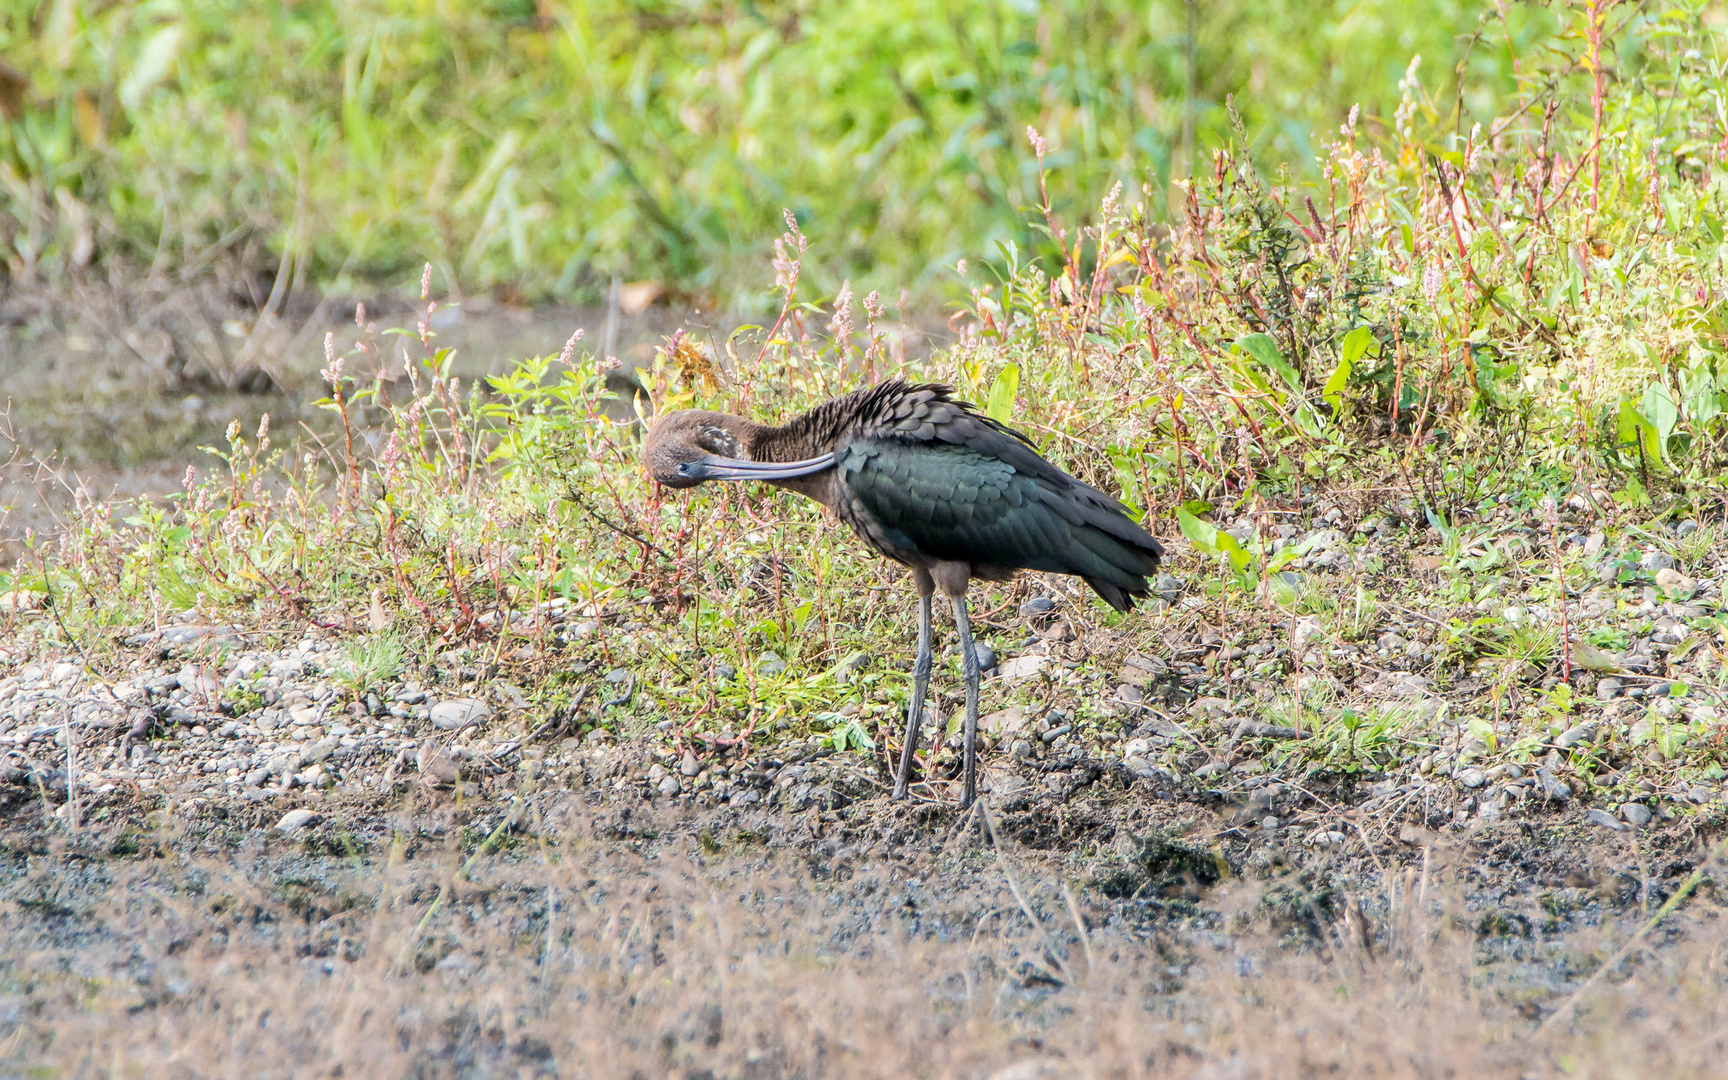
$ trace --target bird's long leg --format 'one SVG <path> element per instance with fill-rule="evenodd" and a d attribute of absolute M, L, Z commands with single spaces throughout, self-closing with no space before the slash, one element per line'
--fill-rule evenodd
<path fill-rule="evenodd" d="M 932 600 L 930 590 L 920 588 L 920 620 L 917 651 L 913 673 L 913 686 L 908 708 L 907 729 L 894 791 L 895 799 L 907 797 L 918 742 L 925 698 L 932 666 Z"/>
<path fill-rule="evenodd" d="M 960 805 L 962 809 L 970 807 L 975 800 L 977 784 L 977 730 L 979 718 L 979 690 L 980 672 L 970 630 L 967 603 L 964 594 L 953 598 L 955 620 L 966 687 L 966 709 L 964 727 L 963 785 Z"/>

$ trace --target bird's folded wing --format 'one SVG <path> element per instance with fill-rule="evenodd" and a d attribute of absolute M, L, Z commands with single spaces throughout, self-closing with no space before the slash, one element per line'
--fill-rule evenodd
<path fill-rule="evenodd" d="M 1143 576 L 1157 570 L 1158 544 L 1119 509 L 1119 504 L 1028 453 L 1043 469 L 1033 470 L 970 446 L 916 438 L 866 440 L 847 445 L 836 456 L 840 481 L 867 528 L 874 523 L 887 545 L 942 559 L 1076 575 L 1099 579 L 1133 591 L 1144 590 Z"/>

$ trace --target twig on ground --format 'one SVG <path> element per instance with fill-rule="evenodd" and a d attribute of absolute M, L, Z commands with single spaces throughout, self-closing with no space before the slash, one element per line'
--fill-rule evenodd
<path fill-rule="evenodd" d="M 566 491 L 565 498 L 576 505 L 599 523 L 626 538 L 642 546 L 645 551 L 656 553 L 669 561 L 673 561 L 671 556 L 657 545 L 634 532 L 612 521 L 591 507 L 572 487 Z"/>
<path fill-rule="evenodd" d="M 992 848 L 996 854 L 999 867 L 1002 871 L 1012 894 L 1042 941 L 1056 969 L 1052 972 L 1047 965 L 1039 964 L 1063 983 L 1072 984 L 1074 980 L 1068 970 L 1049 933 L 1031 907 L 1022 890 L 1000 845 L 996 829 L 984 801 L 980 799 L 974 804 L 989 836 Z"/>

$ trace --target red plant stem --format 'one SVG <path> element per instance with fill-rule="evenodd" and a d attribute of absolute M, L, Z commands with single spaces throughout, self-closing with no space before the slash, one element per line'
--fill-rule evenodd
<path fill-rule="evenodd" d="M 1592 76 L 1593 140 L 1591 151 L 1592 175 L 1591 209 L 1593 223 L 1599 204 L 1600 178 L 1600 160 L 1599 151 L 1602 134 L 1603 104 L 1603 84 L 1601 62 L 1602 31 L 1607 7 L 1614 0 L 1585 0 L 1590 63 Z"/>

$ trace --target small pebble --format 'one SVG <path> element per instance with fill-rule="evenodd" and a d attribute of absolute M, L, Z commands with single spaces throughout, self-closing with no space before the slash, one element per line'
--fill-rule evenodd
<path fill-rule="evenodd" d="M 1466 767 L 1455 773 L 1455 778 L 1464 787 L 1474 789 L 1483 787 L 1488 781 L 1485 771 L 1476 767 Z"/>
<path fill-rule="evenodd" d="M 1038 618 L 1048 615 L 1055 610 L 1056 604 L 1054 600 L 1048 597 L 1034 597 L 1022 605 L 1020 609 L 1021 615 L 1030 618 Z"/>
<path fill-rule="evenodd" d="M 218 688 L 215 672 L 208 667 L 187 664 L 182 667 L 177 676 L 177 682 L 180 688 L 194 694 L 208 696 L 215 694 Z"/>
<path fill-rule="evenodd" d="M 1665 569 L 1676 569 L 1677 561 L 1671 556 L 1662 552 L 1648 552 L 1639 559 L 1639 567 L 1646 571 L 1655 572 Z"/>
<path fill-rule="evenodd" d="M 285 833 L 291 833 L 316 824 L 322 820 L 320 815 L 313 811 L 303 808 L 296 808 L 285 813 L 275 826 L 278 831 Z"/>
<path fill-rule="evenodd" d="M 1691 594 L 1696 588 L 1695 580 L 1675 569 L 1665 568 L 1656 572 L 1654 580 L 1657 587 L 1671 594 Z"/>
<path fill-rule="evenodd" d="M 1618 831 L 1622 831 L 1627 827 L 1620 822 L 1609 811 L 1599 808 L 1592 808 L 1587 815 L 1587 820 L 1592 824 Z"/>
<path fill-rule="evenodd" d="M 433 725 L 442 730 L 457 730 L 472 725 L 482 724 L 491 717 L 491 710 L 485 703 L 473 698 L 456 698 L 442 701 L 431 707 L 430 718 Z"/>
<path fill-rule="evenodd" d="M 1597 727 L 1596 722 L 1586 721 L 1569 728 L 1556 738 L 1554 745 L 1561 749 L 1569 749 L 1581 743 L 1587 742 L 1594 737 Z M 1601 683 L 1598 687 L 1599 694 L 1605 698 L 1612 695 L 1606 694 L 1601 694 Z M 1610 682 L 1614 680 L 1603 680 Z"/>
<path fill-rule="evenodd" d="M 682 789 L 680 781 L 677 776 L 667 775 L 658 783 L 657 790 L 661 795 L 669 797 L 679 795 Z"/>
<path fill-rule="evenodd" d="M 692 778 L 697 776 L 702 771 L 700 762 L 692 750 L 686 749 L 682 757 L 679 770 L 682 776 Z"/>
<path fill-rule="evenodd" d="M 1648 824 L 1653 818 L 1653 813 L 1645 804 L 1634 802 L 1627 802 L 1620 807 L 1620 812 L 1625 821 L 1635 826 L 1642 826 Z"/>

